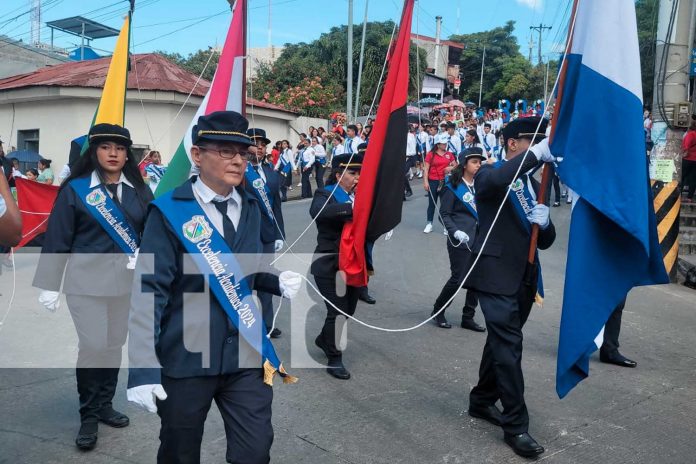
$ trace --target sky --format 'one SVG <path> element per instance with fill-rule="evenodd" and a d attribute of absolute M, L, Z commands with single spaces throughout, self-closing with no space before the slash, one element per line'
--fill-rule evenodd
<path fill-rule="evenodd" d="M 477 32 L 499 26 L 512 19 L 516 21 L 516 33 L 524 56 L 529 53 L 530 26 L 542 24 L 553 26 L 542 33 L 542 52 L 544 59 L 561 46 L 565 39 L 564 23 L 567 19 L 570 0 L 418 0 L 414 14 L 412 32 L 435 37 L 435 16 L 443 16 L 442 33 L 443 40 L 453 34 Z M 231 17 L 228 2 L 224 0 L 136 0 L 132 37 L 132 52 L 143 53 L 159 50 L 185 55 L 223 42 Z M 264 47 L 269 45 L 269 3 L 270 7 L 270 43 L 278 47 L 286 43 L 311 42 L 332 27 L 347 24 L 349 0 L 249 0 L 249 47 Z M 127 0 L 42 0 L 41 39 L 44 43 L 50 43 L 51 35 L 44 22 L 80 15 L 117 29 L 121 27 L 128 5 Z M 2 0 L 3 7 L 0 11 L 0 34 L 18 40 L 30 41 L 30 0 Z M 401 0 L 354 0 L 354 24 L 363 23 L 366 1 L 368 1 L 368 21 L 399 20 L 402 4 Z M 79 45 L 80 38 L 56 31 L 54 35 L 54 45 L 66 48 L 74 48 Z M 113 37 L 93 41 L 92 46 L 101 54 L 110 54 L 115 42 Z M 536 63 L 538 32 L 534 32 L 534 59 Z M 355 34 L 360 34 L 360 28 L 355 28 Z"/>

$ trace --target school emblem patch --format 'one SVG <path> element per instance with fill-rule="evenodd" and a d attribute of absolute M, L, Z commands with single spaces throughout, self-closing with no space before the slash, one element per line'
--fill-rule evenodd
<path fill-rule="evenodd" d="M 255 189 L 258 189 L 263 188 L 264 183 L 262 179 L 258 178 L 253 181 L 252 184 Z"/>
<path fill-rule="evenodd" d="M 106 195 L 99 189 L 95 189 L 86 196 L 86 201 L 89 205 L 94 206 L 100 205 L 106 201 Z"/>
<path fill-rule="evenodd" d="M 512 188 L 512 190 L 516 190 L 515 191 L 519 190 L 523 188 L 523 183 L 522 179 L 518 179 L 513 183 Z"/>
<path fill-rule="evenodd" d="M 472 203 L 474 201 L 474 197 L 472 193 L 470 192 L 466 192 L 463 196 L 463 201 L 468 203 Z"/>
<path fill-rule="evenodd" d="M 184 236 L 193 243 L 196 243 L 202 240 L 210 238 L 212 234 L 212 229 L 211 227 L 203 216 L 197 215 L 198 216 L 193 216 L 191 220 L 182 225 Z"/>

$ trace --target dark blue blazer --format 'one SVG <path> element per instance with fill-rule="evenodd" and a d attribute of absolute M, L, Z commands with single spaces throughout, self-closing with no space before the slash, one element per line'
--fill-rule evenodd
<path fill-rule="evenodd" d="M 490 165 L 482 165 L 475 178 L 475 197 L 479 219 L 479 231 L 473 247 L 472 262 L 477 254 L 482 254 L 465 286 L 479 291 L 508 296 L 516 295 L 520 290 L 526 267 L 530 238 L 528 231 L 521 222 L 513 204 L 507 200 L 482 252 L 482 244 L 493 224 L 493 220 L 500 205 L 507 192 L 509 184 L 514 180 L 514 176 L 523 160 L 520 178 L 526 181 L 526 173 L 538 164 L 534 155 L 530 153 L 525 159 L 523 154 L 518 156 L 507 162 L 497 169 Z M 543 250 L 549 248 L 555 240 L 555 228 L 551 221 L 547 228 L 539 231 L 538 248 Z M 532 178 L 534 189 L 538 192 L 539 184 Z"/>
<path fill-rule="evenodd" d="M 266 177 L 266 184 L 270 191 L 274 216 L 278 224 L 278 228 L 269 216 L 263 210 L 263 205 L 259 205 L 262 209 L 261 239 L 264 244 L 273 243 L 277 240 L 284 240 L 285 234 L 284 223 L 281 206 L 282 203 L 280 193 L 281 177 L 279 173 L 265 163 L 260 164 Z M 245 187 L 248 192 L 255 196 L 254 189 L 249 183 L 245 181 Z"/>
<path fill-rule="evenodd" d="M 176 378 L 229 374 L 248 366 L 261 367 L 260 359 L 255 363 L 245 355 L 251 350 L 244 350 L 240 359 L 240 341 L 238 332 L 212 293 L 204 301 L 204 277 L 192 270 L 197 269 L 190 258 L 184 258 L 186 250 L 160 210 L 153 203 L 146 222 L 134 280 L 129 325 L 129 360 L 130 364 L 129 387 L 146 384 L 159 384 L 162 374 Z M 237 189 L 242 198 L 241 217 L 231 249 L 246 269 L 247 259 L 261 253 L 260 229 L 262 212 L 256 198 L 243 189 Z M 280 295 L 278 276 L 260 271 L 245 278 L 250 288 Z M 192 189 L 192 179 L 170 192 L 176 202 L 196 202 Z M 256 324 L 261 329 L 265 324 Z"/>
<path fill-rule="evenodd" d="M 315 249 L 315 254 L 326 255 L 314 259 L 311 268 L 312 275 L 329 277 L 333 276 L 339 270 L 338 256 L 340 245 L 340 241 L 344 224 L 353 219 L 353 211 L 352 204 L 346 203 L 339 203 L 330 193 L 336 185 L 328 185 L 327 188 L 318 189 L 314 192 L 314 196 L 310 208 L 310 216 L 315 219 L 317 230 L 317 245 Z"/>
<path fill-rule="evenodd" d="M 471 247 L 475 242 L 478 229 L 478 225 L 477 220 L 462 201 L 458 199 L 452 190 L 445 186 L 440 197 L 440 211 L 444 225 L 449 235 L 448 245 L 453 246 L 450 242 L 458 243 L 454 238 L 454 233 L 459 230 L 465 232 L 469 237 L 468 247 Z M 467 250 L 467 244 L 460 244 L 458 248 Z"/>
<path fill-rule="evenodd" d="M 68 294 L 98 296 L 121 296 L 131 292 L 133 272 L 127 269 L 128 258 L 87 209 L 72 187 L 65 185 L 59 192 L 50 216 L 44 238 L 42 253 L 33 282 L 34 287 L 54 291 L 60 291 L 64 274 L 63 293 Z M 140 195 L 132 188 L 123 183 L 121 195 L 121 208 L 130 224 L 138 235 L 142 234 L 147 210 L 147 205 L 152 199 L 152 193 L 147 187 L 143 188 Z"/>

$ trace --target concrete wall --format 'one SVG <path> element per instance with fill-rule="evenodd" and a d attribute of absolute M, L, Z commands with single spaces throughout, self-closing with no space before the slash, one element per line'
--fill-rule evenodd
<path fill-rule="evenodd" d="M 22 44 L 18 44 L 14 41 L 3 36 L 0 36 L 0 79 L 11 76 L 32 72 L 42 67 L 62 63 L 68 59 L 61 59 L 48 52 L 36 49 Z"/>
<path fill-rule="evenodd" d="M 329 129 L 329 120 L 321 118 L 317 118 L 304 116 L 299 116 L 296 120 L 291 123 L 292 128 L 296 130 L 292 131 L 291 138 L 288 139 L 294 147 L 299 141 L 299 133 L 307 133 L 310 126 L 317 128 L 322 127 L 327 130 Z"/>

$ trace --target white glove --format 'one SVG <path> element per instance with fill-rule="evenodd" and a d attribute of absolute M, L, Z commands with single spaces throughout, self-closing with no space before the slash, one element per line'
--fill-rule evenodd
<path fill-rule="evenodd" d="M 527 215 L 527 219 L 533 224 L 538 224 L 542 230 L 546 229 L 549 224 L 549 207 L 543 204 L 537 204 Z"/>
<path fill-rule="evenodd" d="M 296 273 L 292 271 L 282 271 L 279 276 L 279 286 L 283 297 L 290 299 L 294 298 L 300 290 L 302 280 L 300 274 Z"/>
<path fill-rule="evenodd" d="M 157 412 L 157 408 L 155 398 L 163 401 L 167 399 L 167 395 L 161 384 L 147 384 L 129 388 L 127 390 L 127 400 L 134 403 L 150 412 L 155 413 Z"/>
<path fill-rule="evenodd" d="M 454 234 L 454 236 L 455 240 L 459 241 L 459 244 L 465 244 L 469 242 L 470 238 L 466 233 L 460 230 L 457 230 Z"/>
<path fill-rule="evenodd" d="M 134 270 L 136 266 L 138 256 L 139 252 L 139 248 L 138 247 L 135 251 L 133 256 L 129 256 L 128 259 L 129 261 L 126 267 L 130 270 Z"/>
<path fill-rule="evenodd" d="M 275 252 L 278 252 L 282 249 L 284 245 L 284 241 L 282 240 L 275 240 Z"/>
<path fill-rule="evenodd" d="M 55 312 L 60 306 L 59 295 L 61 294 L 58 292 L 46 290 L 42 290 L 39 296 L 38 300 L 45 308 L 51 312 Z"/>
<path fill-rule="evenodd" d="M 536 156 L 537 160 L 544 162 L 554 162 L 555 158 L 550 151 L 548 139 L 547 137 L 540 142 L 530 148 L 530 151 Z"/>

